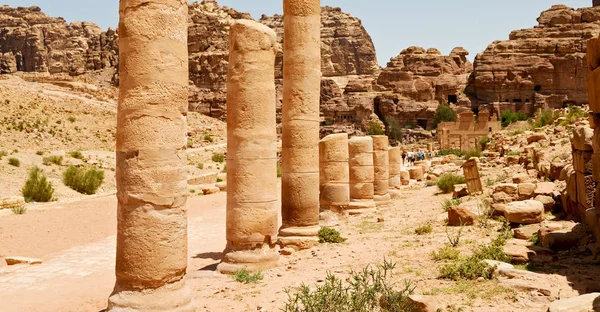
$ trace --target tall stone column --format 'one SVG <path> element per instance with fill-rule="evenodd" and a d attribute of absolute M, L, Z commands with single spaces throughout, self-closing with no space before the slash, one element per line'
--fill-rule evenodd
<path fill-rule="evenodd" d="M 376 207 L 374 199 L 374 177 L 373 154 L 373 139 L 370 137 L 354 137 L 349 140 L 349 158 L 350 180 L 350 204 L 348 209 L 350 214 L 356 214 L 366 212 L 374 211 Z"/>
<path fill-rule="evenodd" d="M 249 271 L 263 270 L 277 266 L 279 255 L 276 245 L 278 227 L 277 148 L 276 117 L 276 101 L 274 69 L 277 40 L 275 32 L 267 26 L 248 20 L 238 20 L 231 27 L 229 33 L 229 61 L 227 95 L 227 179 L 228 183 L 227 202 L 227 223 L 226 228 L 227 244 L 222 262 L 217 269 L 223 273 L 232 273 L 246 267 Z"/>
<path fill-rule="evenodd" d="M 402 155 L 400 147 L 390 147 L 389 150 L 389 188 L 398 189 L 400 188 L 402 184 L 401 182 L 402 160 Z"/>
<path fill-rule="evenodd" d="M 390 201 L 389 186 L 389 140 L 387 136 L 381 135 L 373 135 L 373 144 L 374 180 L 374 199 L 377 205 L 380 206 L 388 205 L 392 202 Z"/>
<path fill-rule="evenodd" d="M 319 144 L 321 60 L 320 51 L 320 35 L 321 21 L 319 0 L 284 0 L 284 64 L 283 87 L 282 128 L 282 227 L 279 232 L 281 245 L 301 249 L 310 248 L 318 242 L 317 236 L 319 229 Z"/>
<path fill-rule="evenodd" d="M 120 0 L 119 46 L 120 60 L 119 68 L 120 78 L 116 147 L 116 175 L 118 204 L 117 219 L 116 284 L 108 302 L 108 311 L 194 311 L 190 293 L 184 283 L 187 265 L 187 175 L 185 170 L 188 96 L 188 56 L 187 47 L 188 11 L 187 2 L 178 0 Z"/>
<path fill-rule="evenodd" d="M 320 159 L 320 208 L 338 212 L 348 207 L 350 199 L 349 188 L 349 167 L 348 136 L 345 132 L 344 134 L 332 134 L 322 139 L 319 145 Z"/>

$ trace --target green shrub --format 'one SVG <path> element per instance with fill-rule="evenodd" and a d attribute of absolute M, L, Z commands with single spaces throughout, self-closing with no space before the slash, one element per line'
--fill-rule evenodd
<path fill-rule="evenodd" d="M 381 122 L 377 119 L 372 119 L 368 121 L 367 126 L 367 134 L 370 135 L 384 135 L 385 133 L 385 129 Z"/>
<path fill-rule="evenodd" d="M 539 233 L 535 233 L 529 240 L 536 246 L 541 246 L 541 242 L 539 237 Z"/>
<path fill-rule="evenodd" d="M 40 150 L 39 149 L 36 153 L 36 155 L 40 156 L 44 155 L 44 151 Z"/>
<path fill-rule="evenodd" d="M 8 156 L 8 152 L 5 150 L 0 150 L 0 161 L 4 156 Z"/>
<path fill-rule="evenodd" d="M 204 164 L 200 162 L 197 164 L 197 168 L 201 170 L 205 169 L 204 168 Z"/>
<path fill-rule="evenodd" d="M 77 150 L 78 151 L 72 151 L 68 153 L 69 156 L 73 158 L 83 160 L 84 158 L 84 157 L 81 151 Z"/>
<path fill-rule="evenodd" d="M 449 104 L 440 104 L 437 109 L 433 119 L 433 128 L 437 128 L 439 123 L 444 122 L 452 122 L 456 121 L 457 117 L 457 113 L 453 110 L 452 109 Z"/>
<path fill-rule="evenodd" d="M 485 150 L 485 149 L 489 143 L 490 142 L 490 138 L 486 136 L 487 137 L 483 137 L 479 140 L 480 148 L 481 150 Z"/>
<path fill-rule="evenodd" d="M 316 286 L 316 290 L 312 290 L 307 286 L 302 284 L 299 291 L 293 294 L 287 289 L 288 299 L 282 312 L 327 312 L 331 311 L 342 312 L 391 312 L 414 311 L 415 307 L 408 297 L 414 293 L 415 287 L 410 281 L 406 281 L 403 287 L 397 290 L 395 285 L 390 281 L 395 264 L 385 261 L 382 265 L 378 265 L 375 269 L 369 266 L 359 271 L 350 273 L 350 277 L 344 280 L 328 273 L 324 284 Z"/>
<path fill-rule="evenodd" d="M 211 142 L 211 144 L 214 140 L 213 137 L 209 134 L 205 134 L 204 137 L 204 141 Z"/>
<path fill-rule="evenodd" d="M 218 177 L 216 181 L 218 183 L 223 182 L 223 179 L 219 177 Z"/>
<path fill-rule="evenodd" d="M 432 229 L 433 230 L 431 223 L 427 223 L 427 224 L 419 226 L 419 227 L 415 229 L 415 233 L 418 235 L 423 235 L 432 233 Z"/>
<path fill-rule="evenodd" d="M 561 125 L 565 126 L 566 125 L 572 124 L 579 119 L 583 118 L 587 118 L 589 114 L 585 111 L 583 110 L 579 107 L 569 105 L 568 107 L 569 109 L 569 113 L 565 116 L 565 120 L 561 122 Z"/>
<path fill-rule="evenodd" d="M 346 241 L 348 239 L 341 237 L 341 236 L 339 231 L 326 227 L 321 227 L 318 233 L 319 242 L 322 243 L 342 243 Z"/>
<path fill-rule="evenodd" d="M 44 157 L 43 160 L 43 164 L 47 166 L 53 164 L 60 165 L 58 166 L 62 165 L 63 160 L 63 156 L 53 155 L 52 156 Z"/>
<path fill-rule="evenodd" d="M 512 151 L 506 154 L 508 156 L 519 156 L 521 155 L 521 151 L 517 150 L 516 151 Z"/>
<path fill-rule="evenodd" d="M 23 196 L 27 202 L 48 202 L 52 200 L 54 192 L 54 189 L 51 182 L 47 180 L 47 178 L 42 170 L 37 167 L 33 167 L 33 168 L 29 170 L 28 178 L 25 183 L 21 190 Z"/>
<path fill-rule="evenodd" d="M 454 185 L 458 184 L 462 184 L 466 183 L 466 180 L 464 176 L 455 174 L 456 173 L 444 173 L 438 179 L 436 184 L 439 190 L 443 193 L 448 194 L 446 193 L 451 193 L 454 189 Z"/>
<path fill-rule="evenodd" d="M 225 160 L 225 155 L 222 153 L 213 153 L 212 157 L 212 161 L 218 163 L 223 163 Z"/>
<path fill-rule="evenodd" d="M 511 137 L 525 133 L 524 132 L 524 130 L 517 130 L 509 132 L 506 134 L 510 137 Z"/>
<path fill-rule="evenodd" d="M 27 209 L 27 208 L 23 206 L 18 206 L 20 207 L 15 207 L 11 208 L 12 212 L 17 215 L 21 215 L 26 213 Z"/>
<path fill-rule="evenodd" d="M 259 271 L 254 274 L 250 274 L 246 269 L 242 269 L 237 271 L 233 274 L 233 278 L 238 282 L 248 284 L 253 283 L 257 283 L 263 280 L 264 276 L 263 278 L 262 272 Z"/>
<path fill-rule="evenodd" d="M 533 128 L 537 128 L 544 127 L 544 126 L 552 124 L 556 119 L 560 117 L 559 114 L 550 109 L 545 109 L 547 110 L 543 110 L 539 116 L 537 116 L 533 124 Z"/>
<path fill-rule="evenodd" d="M 455 156 L 462 157 L 465 155 L 465 152 L 464 152 L 459 149 L 443 149 L 438 152 L 438 156 L 457 155 Z"/>
<path fill-rule="evenodd" d="M 460 252 L 459 250 L 453 247 L 449 246 L 444 246 L 436 252 L 432 252 L 432 259 L 437 261 L 450 260 L 456 260 L 459 258 Z"/>
<path fill-rule="evenodd" d="M 445 199 L 442 205 L 443 210 L 447 212 L 450 206 L 457 206 L 461 204 L 462 202 L 463 201 L 459 198 L 455 198 L 457 199 Z"/>
<path fill-rule="evenodd" d="M 76 121 L 76 118 L 72 116 L 70 116 L 66 119 L 70 122 L 73 123 Z"/>
<path fill-rule="evenodd" d="M 512 112 L 509 110 L 504 110 L 501 116 L 501 121 L 502 127 L 507 127 L 508 125 L 517 121 L 524 121 L 530 119 L 527 115 L 522 113 Z"/>
<path fill-rule="evenodd" d="M 88 195 L 95 194 L 98 189 L 102 184 L 104 179 L 104 171 L 96 168 L 92 166 L 83 167 L 69 166 L 63 175 L 63 181 L 65 185 L 78 192 L 84 194 Z"/>
<path fill-rule="evenodd" d="M 9 166 L 10 165 L 16 167 L 20 167 L 20 160 L 16 158 L 12 157 L 8 159 Z"/>
<path fill-rule="evenodd" d="M 395 118 L 391 116 L 390 116 L 385 117 L 388 128 L 388 135 L 391 140 L 397 141 L 401 141 L 403 136 L 402 128 L 398 122 Z"/>
<path fill-rule="evenodd" d="M 478 157 L 478 158 L 483 156 L 482 151 L 478 149 L 472 149 L 468 151 L 467 151 L 464 156 L 464 159 L 467 160 L 473 157 Z"/>

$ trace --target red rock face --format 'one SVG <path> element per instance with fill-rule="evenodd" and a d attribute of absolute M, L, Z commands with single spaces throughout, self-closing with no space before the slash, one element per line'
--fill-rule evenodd
<path fill-rule="evenodd" d="M 0 61 L 0 73 L 13 73 L 17 71 L 38 72 L 47 72 L 53 74 L 66 73 L 74 76 L 83 74 L 88 71 L 99 70 L 110 67 L 115 68 L 117 64 L 118 54 L 117 49 L 116 32 L 110 29 L 104 33 L 97 25 L 87 22 L 78 22 L 67 24 L 63 18 L 52 18 L 41 12 L 40 7 L 20 7 L 15 9 L 5 5 L 0 8 L 0 50 L 2 54 Z"/>
<path fill-rule="evenodd" d="M 510 35 L 509 40 L 492 42 L 487 49 L 475 58 L 473 75 L 467 92 L 474 96 L 476 104 L 500 102 L 510 103 L 517 107 L 531 106 L 531 110 L 538 107 L 561 107 L 568 104 L 582 104 L 588 102 L 586 84 L 588 72 L 585 55 L 586 41 L 600 31 L 600 8 L 595 7 L 575 9 L 562 5 L 556 5 L 542 13 L 538 19 L 539 25 L 533 28 L 513 31 Z"/>

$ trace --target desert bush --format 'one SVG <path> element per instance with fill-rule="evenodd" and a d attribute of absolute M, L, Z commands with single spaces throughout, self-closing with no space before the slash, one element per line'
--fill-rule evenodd
<path fill-rule="evenodd" d="M 209 134 L 205 134 L 204 137 L 204 141 L 211 142 L 211 144 L 214 140 L 213 137 Z"/>
<path fill-rule="evenodd" d="M 348 239 L 341 237 L 340 232 L 334 229 L 326 227 L 321 227 L 318 233 L 319 242 L 322 243 L 342 243 L 346 241 Z"/>
<path fill-rule="evenodd" d="M 583 118 L 587 118 L 589 114 L 585 111 L 580 108 L 581 107 L 573 106 L 569 105 L 569 113 L 565 116 L 565 120 L 561 122 L 561 125 L 565 126 L 571 124 L 572 124 L 579 119 Z"/>
<path fill-rule="evenodd" d="M 391 116 L 387 116 L 385 119 L 388 126 L 388 134 L 389 138 L 395 141 L 401 141 L 403 136 L 402 128 L 398 122 L 395 118 Z"/>
<path fill-rule="evenodd" d="M 1 160 L 4 156 L 8 156 L 8 152 L 5 150 L 0 150 L 0 158 Z"/>
<path fill-rule="evenodd" d="M 263 280 L 264 276 L 263 278 L 262 272 L 259 271 L 253 274 L 251 274 L 246 270 L 248 269 L 240 269 L 233 274 L 233 278 L 238 282 L 247 284 L 254 283 L 258 283 Z"/>
<path fill-rule="evenodd" d="M 506 127 L 512 123 L 516 122 L 517 121 L 524 121 L 530 119 L 527 115 L 522 113 L 512 112 L 509 110 L 505 110 L 501 115 L 501 121 L 502 127 Z"/>
<path fill-rule="evenodd" d="M 465 153 L 464 158 L 466 160 L 470 159 L 472 157 L 478 157 L 478 158 L 483 156 L 482 151 L 478 149 L 471 149 Z"/>
<path fill-rule="evenodd" d="M 103 182 L 104 178 L 104 171 L 93 166 L 79 167 L 73 166 L 69 166 L 63 175 L 63 181 L 65 185 L 78 192 L 84 194 L 88 195 L 95 194 Z"/>
<path fill-rule="evenodd" d="M 479 140 L 480 148 L 481 150 L 485 150 L 485 149 L 489 143 L 491 141 L 489 137 L 485 136 L 487 137 L 483 137 Z"/>
<path fill-rule="evenodd" d="M 40 150 L 39 149 L 36 153 L 36 155 L 40 156 L 44 155 L 44 151 Z"/>
<path fill-rule="evenodd" d="M 441 149 L 438 153 L 437 155 L 440 156 L 455 155 L 459 157 L 463 157 L 465 154 L 466 153 L 459 149 Z"/>
<path fill-rule="evenodd" d="M 11 208 L 12 212 L 17 215 L 21 215 L 26 213 L 27 209 L 27 208 L 23 206 L 18 206 L 20 207 L 15 207 Z"/>
<path fill-rule="evenodd" d="M 376 119 L 372 119 L 367 122 L 367 134 L 370 135 L 384 135 L 385 133 L 385 129 L 381 122 Z"/>
<path fill-rule="evenodd" d="M 60 165 L 58 166 L 62 165 L 63 160 L 63 156 L 53 155 L 52 156 L 44 157 L 43 160 L 43 164 L 47 166 L 53 164 Z"/>
<path fill-rule="evenodd" d="M 52 200 L 54 192 L 54 189 L 51 182 L 47 180 L 47 178 L 44 173 L 39 167 L 34 167 L 29 170 L 28 178 L 25 183 L 21 190 L 23 196 L 27 202 L 48 202 Z"/>
<path fill-rule="evenodd" d="M 524 132 L 524 130 L 517 130 L 509 132 L 506 134 L 510 137 L 511 137 L 525 133 Z"/>
<path fill-rule="evenodd" d="M 359 272 L 352 271 L 348 279 L 343 280 L 329 273 L 322 285 L 317 285 L 315 290 L 311 290 L 308 286 L 302 284 L 299 291 L 293 294 L 287 289 L 288 299 L 282 311 L 287 312 L 327 312 L 331 311 L 342 312 L 390 312 L 413 311 L 416 307 L 407 297 L 414 293 L 415 287 L 412 282 L 406 281 L 403 287 L 398 290 L 391 280 L 392 272 L 395 268 L 395 264 L 385 261 L 375 268 L 368 266 Z"/>
<path fill-rule="evenodd" d="M 447 212 L 450 206 L 457 206 L 461 204 L 462 202 L 463 201 L 459 198 L 455 198 L 457 199 L 445 199 L 442 205 L 443 210 Z"/>
<path fill-rule="evenodd" d="M 433 119 L 433 128 L 437 128 L 438 124 L 442 122 L 451 122 L 456 121 L 457 117 L 457 115 L 455 111 L 451 108 L 449 104 L 440 104 L 437 109 Z"/>
<path fill-rule="evenodd" d="M 204 168 L 204 163 L 199 162 L 198 164 L 197 162 L 197 167 L 198 169 L 203 170 Z"/>
<path fill-rule="evenodd" d="M 462 232 L 464 228 L 464 226 L 461 226 L 458 230 L 457 232 L 449 231 L 450 226 L 445 228 L 447 238 L 451 247 L 456 247 L 460 244 L 460 240 L 462 235 Z"/>
<path fill-rule="evenodd" d="M 73 116 L 69 116 L 67 119 L 69 122 L 74 123 L 76 120 L 77 119 Z"/>
<path fill-rule="evenodd" d="M 437 261 L 450 260 L 456 260 L 459 258 L 460 252 L 459 250 L 453 247 L 449 246 L 444 246 L 436 252 L 436 251 L 432 252 L 432 259 Z"/>
<path fill-rule="evenodd" d="M 218 163 L 223 163 L 225 160 L 225 155 L 222 153 L 220 153 L 216 152 L 218 153 L 213 153 L 212 157 L 212 161 Z"/>
<path fill-rule="evenodd" d="M 533 128 L 537 128 L 544 127 L 544 126 L 552 124 L 556 119 L 560 117 L 559 114 L 550 109 L 547 109 L 542 111 L 540 115 L 538 115 L 533 123 Z"/>
<path fill-rule="evenodd" d="M 20 167 L 20 160 L 16 158 L 12 157 L 8 159 L 8 164 L 15 167 Z"/>
<path fill-rule="evenodd" d="M 418 235 L 423 235 L 432 233 L 432 231 L 433 229 L 431 224 L 429 223 L 422 225 L 415 229 L 415 233 Z"/>
<path fill-rule="evenodd" d="M 466 183 L 466 180 L 464 176 L 453 173 L 443 173 L 438 179 L 436 183 L 437 186 L 440 191 L 445 194 L 450 193 L 454 190 L 454 185 L 458 184 L 462 184 Z"/>
<path fill-rule="evenodd" d="M 513 151 L 511 151 L 505 155 L 509 156 L 519 156 L 521 155 L 521 151 L 517 150 Z"/>
<path fill-rule="evenodd" d="M 69 156 L 73 158 L 83 160 L 84 158 L 84 157 L 81 151 L 77 150 L 76 151 L 72 151 L 68 153 Z"/>

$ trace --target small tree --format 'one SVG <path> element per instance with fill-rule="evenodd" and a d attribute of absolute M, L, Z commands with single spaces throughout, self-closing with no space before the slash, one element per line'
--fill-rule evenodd
<path fill-rule="evenodd" d="M 482 137 L 479 141 L 479 142 L 481 149 L 481 150 L 485 150 L 485 149 L 489 143 L 490 142 L 490 138 L 486 136 L 487 137 Z"/>
<path fill-rule="evenodd" d="M 395 141 L 401 141 L 402 139 L 403 134 L 402 129 L 400 125 L 396 119 L 391 116 L 387 116 L 386 118 L 386 122 L 388 126 L 389 138 Z"/>
<path fill-rule="evenodd" d="M 384 126 L 379 119 L 370 119 L 367 124 L 367 134 L 370 135 L 383 135 L 385 134 L 385 130 Z"/>
<path fill-rule="evenodd" d="M 42 170 L 37 167 L 33 167 L 29 172 L 29 176 L 25 184 L 21 190 L 21 192 L 27 202 L 47 202 L 51 201 L 53 196 L 54 190 L 51 182 L 48 181 L 45 175 Z"/>
<path fill-rule="evenodd" d="M 449 104 L 440 104 L 438 107 L 434 116 L 433 123 L 433 128 L 437 128 L 438 124 L 442 122 L 451 122 L 456 121 L 457 117 L 457 115 L 455 111 L 451 108 Z"/>

